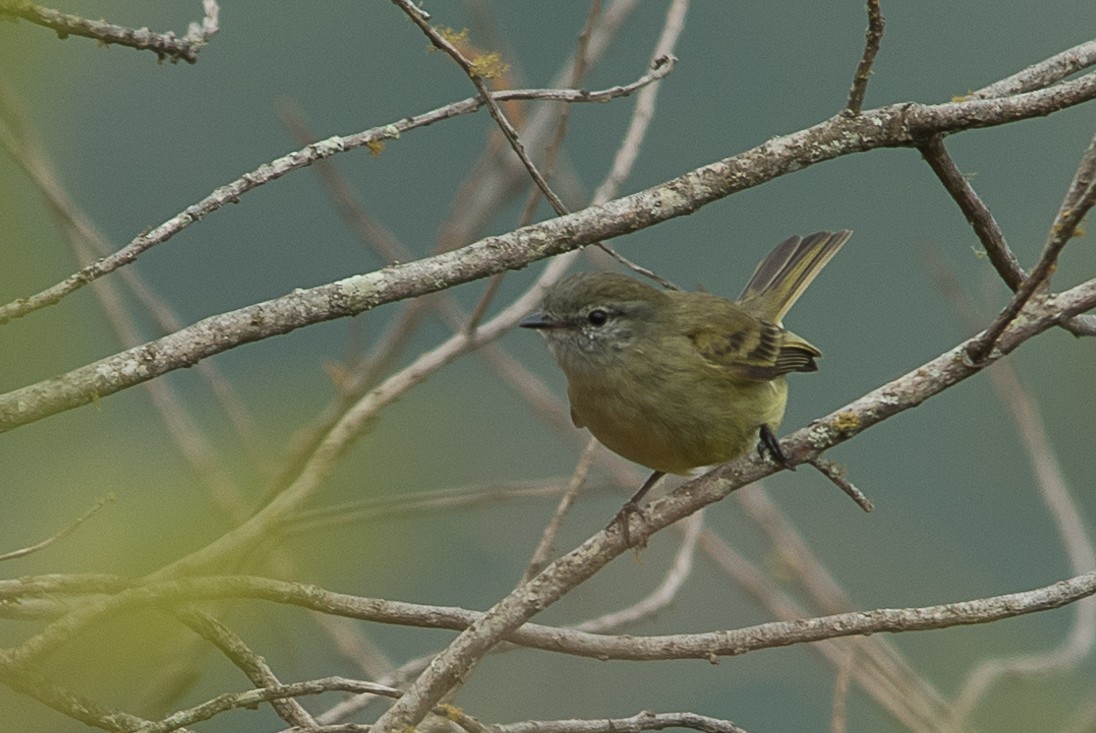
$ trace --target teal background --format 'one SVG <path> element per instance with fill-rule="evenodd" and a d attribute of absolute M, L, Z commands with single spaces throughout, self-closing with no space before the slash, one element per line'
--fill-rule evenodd
<path fill-rule="evenodd" d="M 194 65 L 157 63 L 153 54 L 55 35 L 25 22 L 0 24 L 0 66 L 5 87 L 21 106 L 67 189 L 117 247 L 249 170 L 299 147 L 278 115 L 283 103 L 301 107 L 319 139 L 382 125 L 472 95 L 472 85 L 388 2 L 225 4 L 220 32 Z M 914 150 L 882 150 L 821 164 L 613 243 L 621 252 L 677 282 L 733 296 L 768 248 L 791 234 L 848 227 L 857 233 L 786 321 L 827 353 L 820 372 L 794 379 L 785 430 L 797 428 L 943 352 L 973 332 L 938 288 L 932 261 L 952 271 L 984 324 L 1008 298 L 960 213 Z M 923 605 L 1029 589 L 1072 574 L 1008 415 L 983 374 L 831 451 L 878 508 L 865 516 L 815 472 L 781 473 L 765 483 L 861 609 Z M 33 543 L 55 532 L 109 491 L 118 501 L 57 547 L 2 568 L 7 577 L 53 572 L 143 573 L 216 537 L 229 525 L 208 502 L 140 387 L 0 436 L 2 552 Z M 622 193 L 635 191 L 832 116 L 843 106 L 867 25 L 862 3 L 695 2 L 639 163 Z M 730 719 L 751 731 L 828 730 L 835 672 L 808 648 L 790 648 L 708 663 L 599 663 L 522 650 L 483 663 L 457 701 L 483 721 L 612 716 L 685 709 Z M 462 485 L 569 475 L 581 443 L 561 440 L 472 355 L 407 393 L 349 453 L 313 506 Z M 254 192 L 142 256 L 135 268 L 187 322 L 382 265 L 335 213 L 312 171 L 303 169 Z M 291 577 L 362 595 L 484 609 L 516 583 L 555 501 L 530 499 L 481 508 L 335 527 L 286 542 L 299 563 Z M 976 89 L 1091 37 L 1096 11 L 1090 0 L 885 3 L 887 30 L 864 107 L 907 101 L 940 102 Z M 1072 172 L 1094 130 L 1091 104 L 1043 119 L 952 136 L 946 145 L 994 213 L 1022 264 L 1033 264 Z M 335 160 L 367 208 L 417 254 L 426 255 L 492 125 L 485 112 L 408 133 L 376 156 L 358 150 Z M 335 393 L 324 367 L 341 361 L 356 342 L 375 339 L 399 305 L 351 320 L 317 326 L 214 357 L 241 393 L 274 455 Z M 1051 331 L 1009 357 L 1035 399 L 1087 527 L 1092 525 L 1096 341 Z M 162 615 L 120 617 L 51 659 L 47 672 L 81 693 L 124 707 L 144 693 L 183 635 Z M 120 347 L 87 289 L 0 329 L 0 392 L 14 389 L 115 353 Z M 79 267 L 29 179 L 7 155 L 0 155 L 0 303 L 39 291 Z M 978 658 L 1048 649 L 1065 635 L 1073 616 L 1069 608 L 988 626 L 889 637 L 947 698 Z M 572 48 L 587 11 L 582 3 L 486 3 L 516 85 L 546 86 Z M 240 603 L 225 618 L 288 680 L 354 672 L 300 611 Z M 1092 694 L 1096 665 L 1089 658 L 1073 671 L 997 685 L 974 719 L 985 730 L 1058 729 Z M 771 617 L 702 558 L 674 605 L 628 632 L 666 633 L 740 627 Z M 540 619 L 566 624 L 630 602 L 657 585 L 678 541 L 665 532 L 640 559 L 624 556 Z M 219 451 L 224 466 L 254 502 L 268 487 L 270 463 L 253 461 L 200 377 L 192 369 L 167 375 Z M 574 106 L 564 152 L 588 192 L 601 181 L 627 123 L 632 102 Z M 594 89 L 630 82 L 644 72 L 666 4 L 641 3 L 584 86 Z M 83 2 L 64 10 L 182 34 L 198 3 Z M 779 566 L 779 557 L 732 500 L 708 511 L 708 523 L 767 568 Z M 0 687 L 0 730 L 70 731 L 83 727 Z M 582 497 L 557 546 L 565 551 L 604 524 L 630 487 Z M 395 661 L 436 649 L 450 633 L 366 628 Z M 538 339 L 522 331 L 500 342 L 563 394 L 563 382 Z M 1095 276 L 1092 235 L 1072 242 L 1053 281 L 1061 288 Z M 248 682 L 211 654 L 184 706 Z M 854 686 L 849 703 L 849 731 L 902 730 Z M 267 711 L 235 713 L 200 730 L 270 730 L 278 724 Z M 463 4 L 432 2 L 433 22 L 482 34 Z M 411 355 L 447 337 L 433 317 L 408 345 Z M 488 234 L 513 229 L 525 191 L 492 220 Z M 8 621 L 0 627 L 0 644 L 17 644 L 34 624 Z M 518 293 L 539 268 L 509 275 L 503 294 Z M 469 307 L 484 285 L 472 282 L 454 292 Z"/>

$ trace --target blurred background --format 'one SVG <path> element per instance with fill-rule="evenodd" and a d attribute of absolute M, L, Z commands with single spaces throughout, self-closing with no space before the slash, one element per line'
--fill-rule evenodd
<path fill-rule="evenodd" d="M 69 195 L 117 248 L 228 182 L 302 146 L 286 119 L 303 120 L 316 140 L 379 126 L 473 95 L 469 80 L 389 2 L 225 4 L 218 34 L 193 65 L 158 63 L 154 54 L 56 35 L 26 22 L 0 24 L 1 83 Z M 856 234 L 786 321 L 826 352 L 819 374 L 793 376 L 784 432 L 791 431 L 940 354 L 977 330 L 941 289 L 940 272 L 955 280 L 982 326 L 1009 297 L 962 216 L 915 150 L 880 150 L 820 164 L 613 243 L 620 252 L 678 283 L 734 297 L 760 258 L 788 235 L 851 227 Z M 877 508 L 866 516 L 815 471 L 784 472 L 765 482 L 769 493 L 846 590 L 856 609 L 925 605 L 1030 589 L 1074 574 L 1008 412 L 985 373 L 831 451 Z M 89 572 L 141 575 L 212 540 L 231 526 L 173 439 L 143 386 L 0 436 L 0 552 L 35 543 L 62 528 L 109 493 L 117 499 L 63 543 L 2 567 L 5 576 Z M 640 159 L 622 193 L 630 193 L 828 118 L 841 110 L 862 48 L 866 18 L 861 1 L 831 3 L 697 3 L 691 8 Z M 732 720 L 748 730 L 829 730 L 835 670 L 807 646 L 758 652 L 720 662 L 602 663 L 525 650 L 484 662 L 456 701 L 484 721 L 632 715 L 640 710 L 690 710 Z M 471 354 L 404 395 L 351 450 L 311 508 L 457 487 L 568 477 L 585 437 L 552 429 L 477 356 Z M 313 169 L 265 185 L 143 255 L 133 269 L 185 323 L 387 264 L 340 217 Z M 484 609 L 517 583 L 557 500 L 539 497 L 325 526 L 278 541 L 295 562 L 287 577 L 359 595 Z M 294 436 L 333 400 L 341 367 L 370 349 L 403 304 L 232 350 L 211 360 L 240 395 L 255 431 L 245 440 L 196 369 L 166 375 L 215 453 L 216 467 L 251 507 L 265 496 Z M 1096 8 L 1089 0 L 1034 2 L 884 3 L 887 28 L 864 106 L 948 101 L 1092 37 Z M 994 214 L 1024 267 L 1033 263 L 1096 120 L 1091 104 L 1037 120 L 953 136 L 946 145 Z M 419 257 L 464 213 L 452 203 L 494 129 L 483 111 L 408 133 L 375 156 L 362 149 L 333 159 L 361 205 Z M 1092 460 L 1096 422 L 1096 341 L 1051 330 L 1007 359 L 1036 403 L 1086 529 L 1096 514 Z M 50 659 L 45 671 L 80 693 L 140 713 L 187 637 L 166 616 L 127 614 Z M 514 86 L 548 87 L 572 53 L 588 9 L 583 3 L 429 2 L 434 25 L 468 29 L 477 48 L 501 52 Z M 90 287 L 0 329 L 0 392 L 22 387 L 115 353 L 122 347 Z M 81 264 L 30 177 L 7 152 L 0 153 L 0 303 L 35 293 L 71 274 Z M 991 625 L 887 637 L 945 698 L 953 698 L 978 659 L 1046 650 L 1066 638 L 1075 612 L 1069 608 Z M 1096 664 L 1088 656 L 1076 667 L 1035 679 L 1010 679 L 994 687 L 975 709 L 976 728 L 1066 730 L 1096 704 Z M 226 620 L 288 681 L 339 673 L 362 676 L 301 611 L 239 602 Z M 734 628 L 773 619 L 772 615 L 702 556 L 672 606 L 626 631 L 647 634 Z M 638 558 L 627 554 L 536 620 L 571 624 L 638 599 L 661 581 L 680 538 L 666 531 Z M 603 180 L 634 105 L 625 100 L 573 107 L 559 169 L 573 178 L 575 207 Z M 667 4 L 636 6 L 582 85 L 593 90 L 630 82 L 645 73 Z M 765 570 L 774 585 L 796 595 L 789 562 L 731 498 L 706 512 L 707 525 Z M 66 3 L 64 11 L 182 34 L 200 15 L 199 3 Z M 563 552 L 605 524 L 634 485 L 582 494 L 556 545 Z M 0 730 L 69 731 L 83 726 L 0 686 Z M 437 649 L 452 633 L 368 626 L 364 629 L 394 663 Z M 536 335 L 514 331 L 499 343 L 563 397 L 563 379 Z M 249 684 L 215 654 L 206 655 L 197 680 L 171 709 Z M 853 685 L 847 702 L 849 731 L 907 730 Z M 1091 234 L 1066 248 L 1053 284 L 1061 289 L 1095 276 Z M 516 227 L 527 195 L 525 185 L 461 243 Z M 397 369 L 452 332 L 430 315 L 408 340 Z M 270 731 L 278 722 L 266 710 L 228 715 L 201 730 Z M 491 313 L 533 281 L 539 265 L 507 276 Z M 146 308 L 125 294 L 143 340 L 160 335 Z M 0 644 L 17 645 L 39 622 L 5 621 Z M 450 292 L 469 309 L 486 285 L 474 282 Z"/>

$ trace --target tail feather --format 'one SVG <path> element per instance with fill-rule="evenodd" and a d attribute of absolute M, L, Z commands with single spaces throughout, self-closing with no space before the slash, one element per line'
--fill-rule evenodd
<path fill-rule="evenodd" d="M 787 312 L 822 269 L 853 233 L 849 229 L 836 232 L 819 232 L 803 238 L 792 237 L 778 245 L 757 267 L 738 300 L 739 304 L 755 315 L 779 324 Z"/>

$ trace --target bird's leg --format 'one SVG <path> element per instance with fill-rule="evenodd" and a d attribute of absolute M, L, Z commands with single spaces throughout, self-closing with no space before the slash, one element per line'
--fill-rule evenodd
<path fill-rule="evenodd" d="M 630 533 L 630 519 L 632 514 L 637 514 L 642 517 L 643 512 L 639 503 L 654 485 L 664 476 L 665 472 L 655 470 L 647 479 L 639 489 L 622 507 L 609 525 L 611 527 L 613 523 L 618 523 L 625 541 L 628 546 L 632 545 Z"/>
<path fill-rule="evenodd" d="M 758 455 L 763 459 L 767 453 L 775 463 L 783 468 L 794 471 L 795 467 L 789 459 L 782 449 L 778 440 L 769 425 L 763 423 L 759 429 L 759 440 L 757 448 Z"/>

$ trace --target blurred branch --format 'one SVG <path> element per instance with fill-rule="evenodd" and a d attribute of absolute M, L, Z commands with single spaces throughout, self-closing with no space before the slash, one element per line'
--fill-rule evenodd
<path fill-rule="evenodd" d="M 706 538 L 705 549 L 718 565 L 750 591 L 777 618 L 787 620 L 825 613 L 834 614 L 848 611 L 854 607 L 852 600 L 772 498 L 766 488 L 756 483 L 749 490 L 735 493 L 737 503 L 767 536 L 772 553 L 778 556 L 780 564 L 794 575 L 811 603 L 805 607 L 770 587 L 758 573 L 751 574 L 747 569 L 748 561 L 739 555 L 731 555 L 730 548 L 713 538 Z M 856 664 L 849 671 L 858 685 L 880 705 L 913 730 L 938 729 L 953 717 L 951 708 L 944 699 L 905 659 L 896 645 L 879 634 L 854 641 Z M 828 659 L 839 676 L 847 663 L 847 645 L 820 644 L 810 648 Z"/>
<path fill-rule="evenodd" d="M 200 636 L 218 649 L 237 667 L 246 674 L 249 680 L 258 687 L 268 687 L 277 686 L 281 683 L 263 658 L 248 648 L 241 638 L 208 613 L 193 607 L 186 606 L 172 610 L 173 615 Z M 290 725 L 296 725 L 307 728 L 315 726 L 315 720 L 297 701 L 290 698 L 280 698 L 272 700 L 272 705 L 282 719 Z"/>
<path fill-rule="evenodd" d="M 99 728 L 106 731 L 131 731 L 148 722 L 144 719 L 100 704 L 69 691 L 35 670 L 10 663 L 7 655 L 0 650 L 0 682 L 58 712 L 91 727 Z"/>
<path fill-rule="evenodd" d="M 1005 360 L 987 373 L 996 396 L 1008 409 L 1014 426 L 1032 467 L 1038 493 L 1054 522 L 1073 573 L 1081 573 L 1096 567 L 1096 551 L 1083 521 L 1081 508 L 1077 505 L 1048 436 L 1051 432 L 1041 417 L 1037 404 L 1021 381 L 1013 363 Z M 1096 598 L 1088 598 L 1074 605 L 1072 629 L 1056 648 L 1040 653 L 984 660 L 968 673 L 955 702 L 952 718 L 957 726 L 965 724 L 977 704 L 983 700 L 989 688 L 1003 677 L 1024 674 L 1038 674 L 1074 666 L 1091 653 L 1096 640 Z M 977 319 L 957 280 L 951 271 L 937 264 L 934 268 L 940 288 L 966 323 L 976 323 Z"/>
<path fill-rule="evenodd" d="M 84 211 L 72 199 L 58 178 L 53 162 L 36 138 L 16 100 L 0 86 L 0 142 L 35 183 L 62 229 L 79 262 L 89 262 L 110 252 L 107 238 Z M 212 444 L 201 431 L 197 420 L 174 386 L 166 380 L 154 380 L 148 384 L 153 403 L 178 450 L 204 484 L 212 501 L 223 510 L 241 517 L 244 511 L 243 499 L 221 462 Z M 216 364 L 208 360 L 197 365 L 197 371 L 206 381 L 257 465 L 265 465 L 266 451 L 248 411 L 239 395 Z M 123 304 L 119 284 L 100 280 L 92 290 L 121 345 L 130 348 L 144 341 L 133 315 Z M 134 296 L 146 313 L 165 334 L 183 328 L 183 322 L 149 286 L 133 267 L 121 270 L 121 282 Z"/>
<path fill-rule="evenodd" d="M 579 631 L 594 633 L 605 633 L 612 629 L 617 629 L 650 617 L 667 607 L 673 602 L 685 581 L 691 575 L 699 541 L 704 529 L 704 509 L 689 517 L 679 525 L 683 533 L 682 541 L 666 574 L 659 586 L 644 598 L 631 605 L 586 621 L 575 624 L 569 627 Z"/>
<path fill-rule="evenodd" d="M 357 693 L 366 692 L 392 697 L 398 696 L 399 691 L 376 683 L 337 676 L 332 676 L 319 679 L 287 684 L 276 684 L 242 692 L 219 695 L 197 706 L 174 713 L 159 721 L 131 729 L 135 733 L 168 733 L 188 725 L 210 719 L 224 712 L 235 709 L 252 709 L 263 703 L 303 696 L 319 695 L 330 692 L 348 692 Z M 310 726 L 305 730 L 316 730 Z"/>
<path fill-rule="evenodd" d="M 569 257 L 557 257 L 545 268 L 537 282 L 496 316 L 473 332 L 458 332 L 434 349 L 424 352 L 407 367 L 388 378 L 348 408 L 316 444 L 315 448 L 303 462 L 292 481 L 260 510 L 246 521 L 199 550 L 157 571 L 153 577 L 164 577 L 193 571 L 210 563 L 218 563 L 262 542 L 268 531 L 322 487 L 338 459 L 384 407 L 401 397 L 405 392 L 457 358 L 495 340 L 514 327 L 540 300 L 543 283 L 553 282 L 569 266 Z"/>
<path fill-rule="evenodd" d="M 851 672 L 859 687 L 897 720 L 912 730 L 943 730 L 950 720 L 950 708 L 939 693 L 903 660 L 893 644 L 877 634 L 840 643 L 835 640 L 813 643 L 807 648 L 825 658 L 835 670 L 846 663 L 848 644 L 852 644 L 862 654 Z M 778 618 L 787 621 L 818 614 L 808 610 L 771 582 L 771 577 L 714 533 L 707 530 L 701 539 L 702 549 L 721 571 L 740 585 L 765 608 Z M 791 550 L 800 564 L 799 574 L 820 603 L 815 586 L 828 586 L 834 588 L 830 599 L 823 598 L 821 602 L 824 608 L 828 605 L 837 613 L 851 608 L 853 604 L 839 602 L 846 596 L 826 568 L 816 561 L 813 555 L 798 548 L 782 548 Z M 756 485 L 748 492 L 740 492 L 737 497 L 742 505 L 759 494 Z M 816 568 L 820 571 L 817 578 L 812 574 Z"/>
<path fill-rule="evenodd" d="M 591 437 L 580 455 L 579 460 L 555 511 L 546 526 L 520 582 L 524 583 L 539 573 L 547 564 L 554 549 L 555 540 L 564 518 L 577 497 L 578 491 L 585 482 L 590 468 L 601 444 Z"/>
<path fill-rule="evenodd" d="M 1033 469 L 1039 494 L 1056 527 L 1072 571 L 1079 573 L 1096 567 L 1096 552 L 1084 524 L 1082 509 L 1075 500 L 1048 436 L 1050 432 L 1041 417 L 1037 405 L 1023 385 L 1011 363 L 1006 362 L 989 371 L 989 379 L 997 396 L 1007 407 Z M 1086 598 L 1073 606 L 1073 621 L 1070 631 L 1057 647 L 1043 652 L 983 661 L 968 674 L 955 703 L 957 720 L 964 722 L 992 685 L 1004 678 L 1044 673 L 1073 667 L 1090 655 L 1096 643 L 1096 598 Z"/>
<path fill-rule="evenodd" d="M 58 541 L 67 537 L 77 530 L 80 526 L 107 505 L 112 503 L 117 499 L 113 493 L 98 499 L 94 505 L 86 512 L 69 525 L 54 535 L 34 545 L 0 554 L 0 561 L 5 561 L 23 557 L 44 549 Z"/>
<path fill-rule="evenodd" d="M 466 508 L 488 505 L 496 505 L 501 501 L 538 497 L 554 497 L 566 493 L 569 482 L 563 479 L 470 485 L 424 492 L 379 493 L 385 497 L 297 512 L 277 527 L 278 537 L 288 537 L 350 524 L 368 522 L 393 516 L 402 516 L 431 512 L 435 513 L 457 508 Z M 600 485 L 587 485 L 587 490 L 601 490 L 609 487 Z"/>
<path fill-rule="evenodd" d="M 833 699 L 831 705 L 831 714 L 830 733 L 845 733 L 847 729 L 847 710 L 848 696 L 853 666 L 856 659 L 856 651 L 853 647 L 846 651 L 845 659 L 841 664 L 837 665 L 835 678 Z"/>
<path fill-rule="evenodd" d="M 145 28 L 136 29 L 68 14 L 23 0 L 0 0 L 0 15 L 15 19 L 24 19 L 30 22 L 53 30 L 61 40 L 73 35 L 95 39 L 104 45 L 116 44 L 142 50 L 152 50 L 161 61 L 168 59 L 174 63 L 180 60 L 193 64 L 197 62 L 199 53 L 219 30 L 219 6 L 216 0 L 203 0 L 205 14 L 200 23 L 191 23 L 187 33 L 183 38 L 177 38 L 173 32 L 157 33 Z"/>

